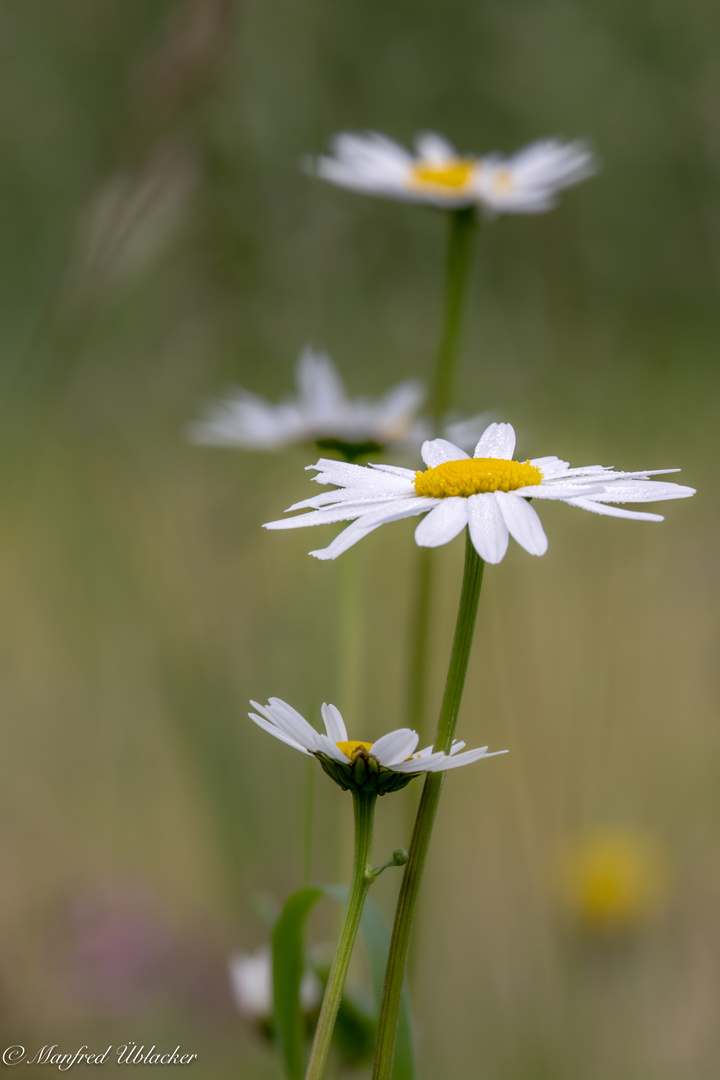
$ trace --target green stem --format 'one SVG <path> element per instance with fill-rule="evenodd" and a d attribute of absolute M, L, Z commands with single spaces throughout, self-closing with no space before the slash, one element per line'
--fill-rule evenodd
<path fill-rule="evenodd" d="M 368 890 L 373 880 L 372 867 L 372 846 L 374 813 L 377 796 L 353 791 L 355 823 L 355 837 L 353 871 L 347 910 L 337 949 L 330 972 L 304 1080 L 320 1080 L 324 1069 L 344 985 Z"/>
<path fill-rule="evenodd" d="M 444 779 L 444 773 L 432 773 L 427 776 L 420 802 L 397 906 L 389 954 L 382 1005 L 380 1013 L 373 1080 L 391 1080 L 399 1011 L 411 930 L 420 884 Z M 465 567 L 454 638 L 434 750 L 450 751 L 461 701 L 470 654 L 485 563 L 473 547 L 468 530 L 466 537 Z"/>
<path fill-rule="evenodd" d="M 454 380 L 461 323 L 470 269 L 474 238 L 478 222 L 477 213 L 473 206 L 452 211 L 449 216 L 450 223 L 446 261 L 446 275 L 444 312 L 440 346 L 430 406 L 436 435 L 440 430 L 444 417 L 452 403 Z"/>
<path fill-rule="evenodd" d="M 443 420 L 452 404 L 462 317 L 469 280 L 474 239 L 478 224 L 476 209 L 471 207 L 452 211 L 448 214 L 449 228 L 446 260 L 445 293 L 441 335 L 430 403 L 433 438 L 441 434 Z M 416 574 L 414 615 L 411 625 L 410 662 L 408 670 L 407 709 L 407 724 L 422 733 L 425 725 L 424 708 L 428 699 L 429 653 L 429 632 L 433 579 L 433 557 L 431 549 L 422 549 L 419 554 Z"/>

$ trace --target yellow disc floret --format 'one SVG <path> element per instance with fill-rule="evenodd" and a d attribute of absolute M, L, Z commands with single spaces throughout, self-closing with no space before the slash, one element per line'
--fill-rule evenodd
<path fill-rule="evenodd" d="M 473 458 L 444 463 L 415 473 L 414 487 L 418 495 L 431 498 L 468 497 L 477 494 L 499 491 L 507 492 L 542 483 L 542 471 L 528 461 L 524 463 L 496 458 Z"/>
<path fill-rule="evenodd" d="M 461 189 L 467 186 L 473 178 L 478 166 L 477 162 L 471 160 L 457 159 L 451 159 L 441 165 L 421 161 L 413 165 L 411 170 L 413 186 L 418 187 L 438 187 L 448 189 Z"/>
<path fill-rule="evenodd" d="M 369 753 L 373 744 L 367 742 L 357 741 L 343 741 L 335 743 L 342 753 L 344 753 L 352 761 L 362 751 Z"/>

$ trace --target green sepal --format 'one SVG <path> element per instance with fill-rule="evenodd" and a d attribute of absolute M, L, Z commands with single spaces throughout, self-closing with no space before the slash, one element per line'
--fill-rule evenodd
<path fill-rule="evenodd" d="M 315 754 L 324 770 L 343 790 L 353 790 L 369 795 L 382 795 L 403 789 L 417 774 L 400 773 L 382 765 L 364 749 L 360 749 L 353 758 L 352 762 L 342 763 L 334 760 L 321 753 Z"/>
<path fill-rule="evenodd" d="M 369 455 L 381 453 L 384 448 L 383 445 L 373 440 L 368 440 L 357 442 L 347 441 L 337 438 L 328 437 L 316 439 L 316 446 L 321 450 L 332 452 L 349 462 L 353 463 Z"/>

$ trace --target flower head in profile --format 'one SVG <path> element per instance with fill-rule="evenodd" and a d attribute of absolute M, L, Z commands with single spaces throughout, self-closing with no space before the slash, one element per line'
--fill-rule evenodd
<path fill-rule="evenodd" d="M 486 562 L 499 563 L 506 553 L 510 534 L 529 554 L 543 555 L 549 546 L 540 519 L 530 500 L 553 500 L 604 515 L 652 521 L 664 520 L 660 515 L 618 508 L 617 503 L 642 503 L 691 496 L 695 489 L 671 483 L 651 481 L 649 476 L 678 470 L 619 472 L 604 466 L 573 467 L 556 457 L 541 457 L 521 462 L 513 460 L 515 433 L 510 423 L 493 423 L 483 432 L 472 458 L 458 447 L 440 438 L 424 443 L 421 454 L 428 469 L 421 472 L 388 465 L 361 466 L 322 459 L 309 468 L 317 470 L 316 482 L 336 485 L 335 489 L 293 505 L 290 510 L 308 510 L 305 514 L 268 523 L 265 528 L 285 529 L 345 521 L 353 522 L 327 547 L 310 553 L 321 559 L 335 558 L 381 525 L 410 516 L 426 515 L 414 531 L 419 546 L 436 547 L 451 541 L 467 526 L 475 549 Z"/>
<path fill-rule="evenodd" d="M 559 191 L 583 181 L 598 169 L 592 151 L 582 142 L 565 143 L 555 139 L 538 140 L 506 158 L 495 152 L 480 156 L 460 154 L 443 136 L 425 132 L 416 138 L 414 154 L 384 135 L 369 132 L 364 134 L 339 133 L 332 140 L 332 154 L 308 161 L 307 171 L 336 185 L 367 194 L 428 204 L 450 209 L 480 205 L 491 213 L 539 213 L 553 208 Z"/>
<path fill-rule="evenodd" d="M 327 774 L 344 789 L 381 795 L 404 788 L 414 776 L 424 773 L 447 771 L 507 751 L 488 752 L 488 746 L 463 752 L 464 742 L 454 742 L 450 753 L 435 752 L 431 746 L 417 752 L 418 734 L 407 728 L 394 730 L 372 743 L 349 739 L 342 716 L 334 705 L 323 704 L 321 711 L 326 731 L 321 734 L 292 707 L 279 698 L 270 698 L 266 706 L 250 702 L 256 712 L 249 713 L 250 718 L 261 728 L 301 752 L 316 757 Z"/>
<path fill-rule="evenodd" d="M 424 386 L 417 380 L 408 380 L 395 385 L 375 403 L 363 398 L 350 398 L 330 357 L 307 347 L 302 351 L 296 366 L 297 395 L 275 405 L 243 389 L 237 389 L 224 398 L 207 405 L 204 418 L 189 425 L 188 435 L 192 442 L 263 450 L 277 450 L 294 444 L 315 443 L 318 448 L 339 453 L 347 460 L 377 452 L 391 445 L 414 439 L 415 415 L 425 396 Z"/>

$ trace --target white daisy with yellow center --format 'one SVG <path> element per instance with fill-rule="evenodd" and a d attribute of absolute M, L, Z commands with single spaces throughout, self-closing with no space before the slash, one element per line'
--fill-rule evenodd
<path fill-rule="evenodd" d="M 543 555 L 549 545 L 539 518 L 529 500 L 553 500 L 604 515 L 650 521 L 663 521 L 661 515 L 624 509 L 610 504 L 651 502 L 692 496 L 695 489 L 672 483 L 651 481 L 650 475 L 678 471 L 673 469 L 621 473 L 605 466 L 570 468 L 569 463 L 552 456 L 514 462 L 515 432 L 509 423 L 492 423 L 483 433 L 471 458 L 457 446 L 441 438 L 423 443 L 422 453 L 427 470 L 415 471 L 388 465 L 361 466 L 322 459 L 309 468 L 317 470 L 316 482 L 336 485 L 336 489 L 292 505 L 289 510 L 309 510 L 305 514 L 268 523 L 266 529 L 286 529 L 346 521 L 353 521 L 328 547 L 310 553 L 320 559 L 333 559 L 383 524 L 403 518 L 426 514 L 414 533 L 419 546 L 436 547 L 453 540 L 467 525 L 475 550 L 488 563 L 499 563 L 506 553 L 510 535 L 530 554 Z"/>
<path fill-rule="evenodd" d="M 252 707 L 258 711 L 247 714 L 257 725 L 277 738 L 303 753 L 316 756 L 325 771 L 343 788 L 382 795 L 406 786 L 414 776 L 423 773 L 447 771 L 506 751 L 488 752 L 487 746 L 463 752 L 465 742 L 454 742 L 450 753 L 436 752 L 429 746 L 417 752 L 418 734 L 407 728 L 396 729 L 373 742 L 350 740 L 341 714 L 333 704 L 323 704 L 321 712 L 326 732 L 320 733 L 290 705 L 278 698 L 271 698 L 265 707 L 251 700 Z"/>
<path fill-rule="evenodd" d="M 351 458 L 376 452 L 391 445 L 408 441 L 417 445 L 420 428 L 415 415 L 425 396 L 424 385 L 417 379 L 406 380 L 394 386 L 375 403 L 363 397 L 352 398 L 348 395 L 336 368 L 329 356 L 306 346 L 299 358 L 296 367 L 297 396 L 274 404 L 240 388 L 206 407 L 204 418 L 190 425 L 188 431 L 189 440 L 199 444 L 231 446 L 260 450 L 277 450 L 294 444 L 314 442 L 322 449 L 336 450 Z"/>
<path fill-rule="evenodd" d="M 481 156 L 460 154 L 446 139 L 436 133 L 423 133 L 416 138 L 414 155 L 392 139 L 370 131 L 364 134 L 339 133 L 332 140 L 332 155 L 307 160 L 307 171 L 338 186 L 372 195 L 431 204 L 452 209 L 480 205 L 492 213 L 540 213 L 555 206 L 557 193 L 591 176 L 598 168 L 591 150 L 582 142 L 564 143 L 555 139 L 538 140 L 507 158 L 494 152 Z"/>

